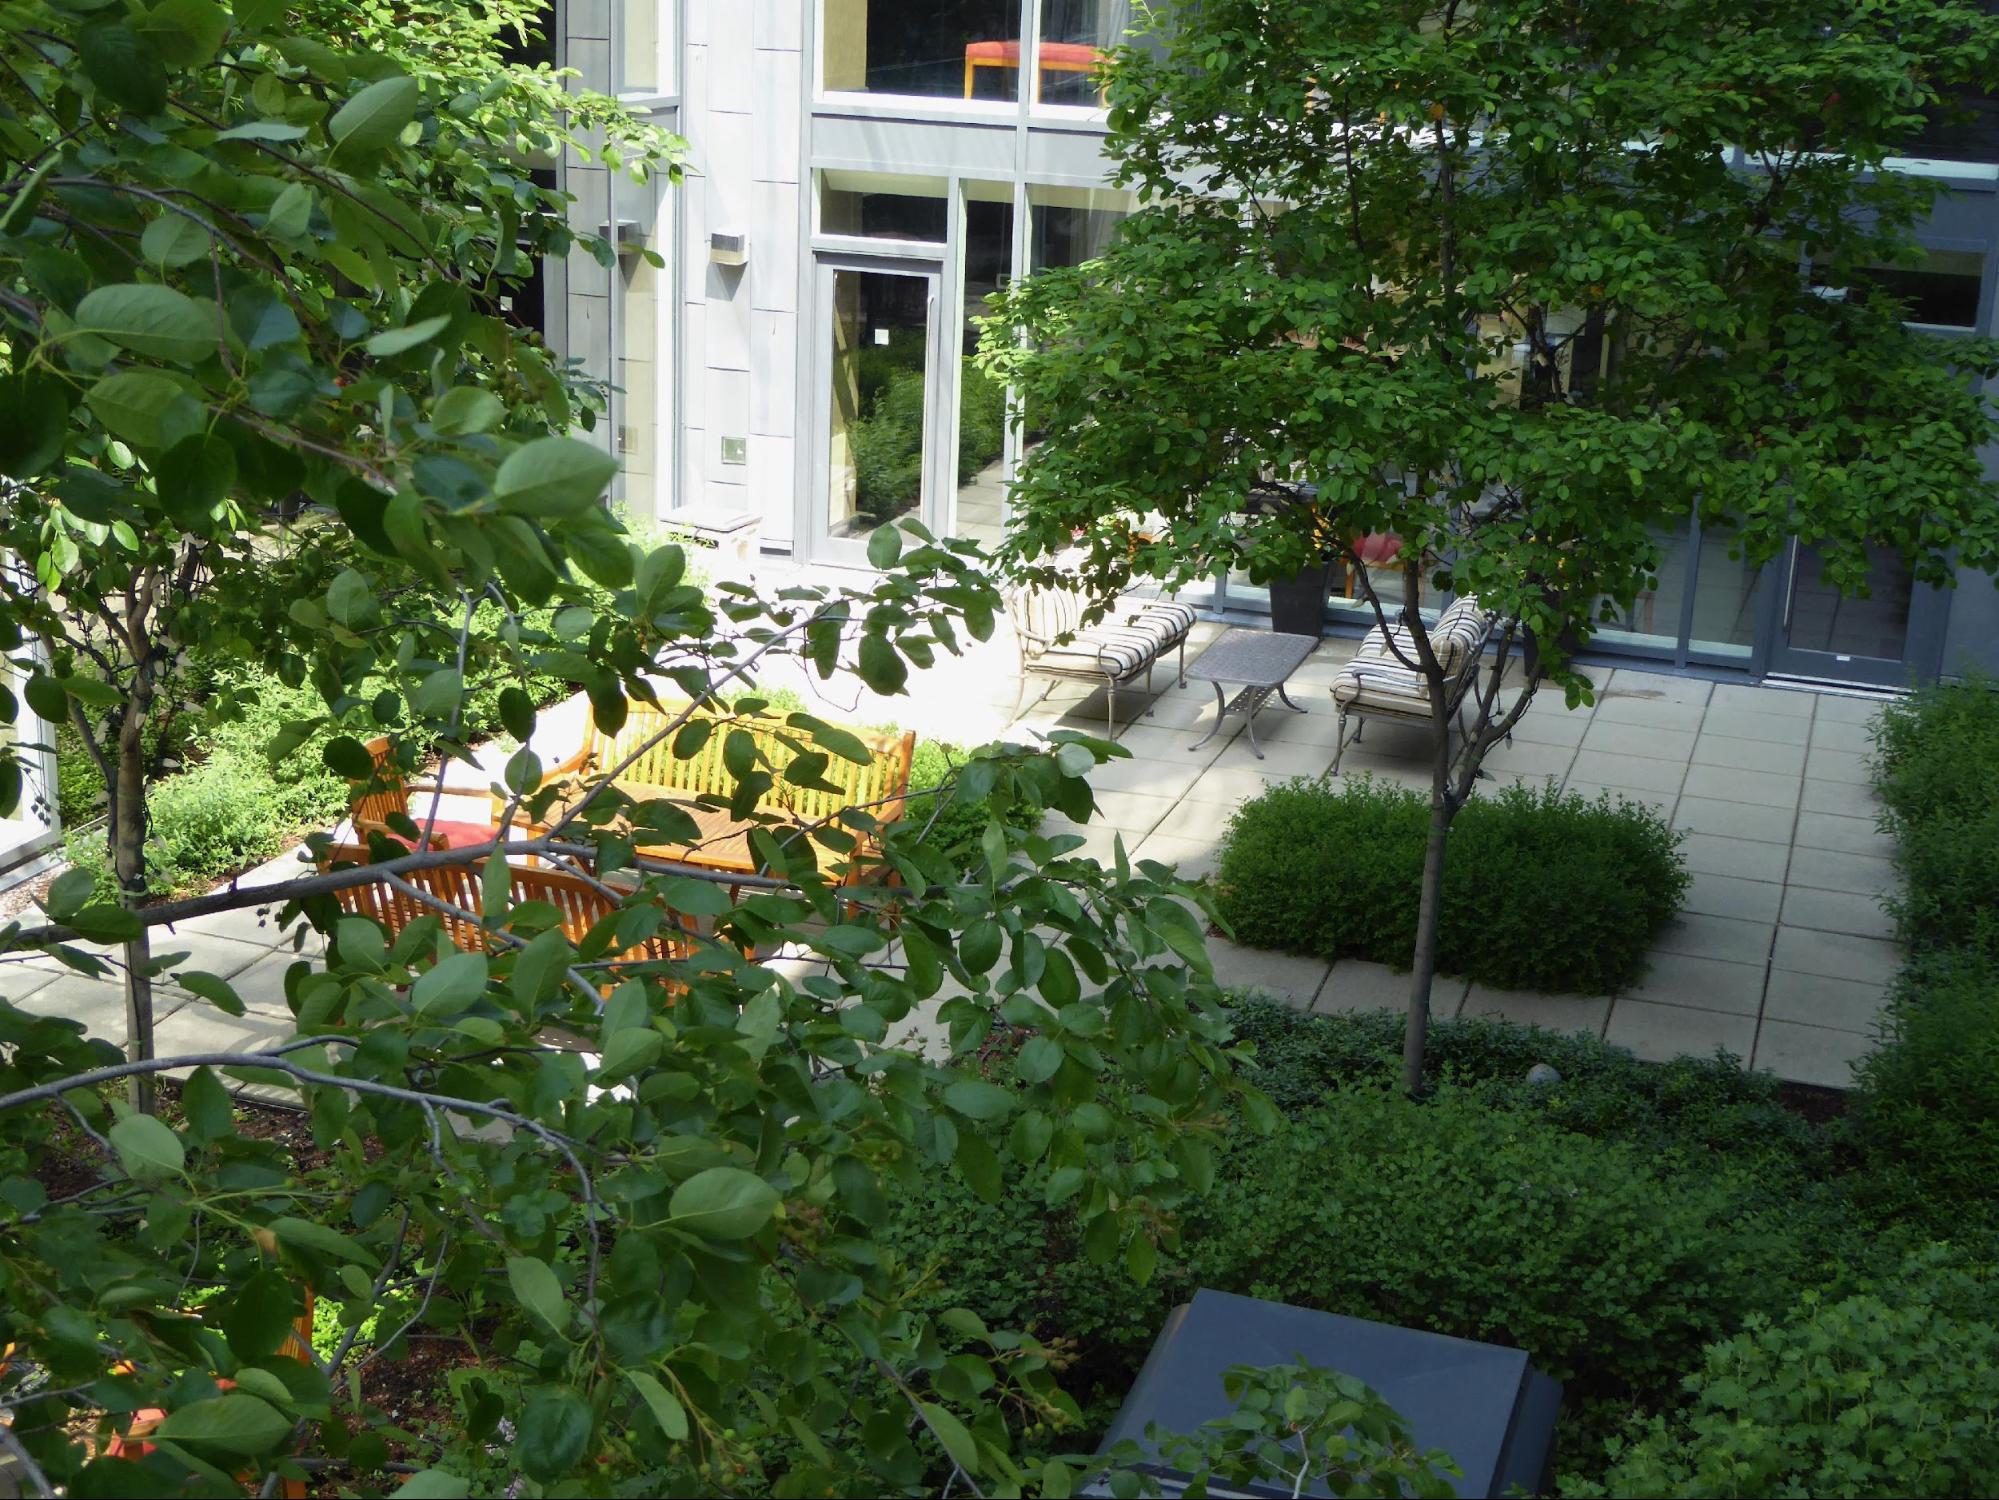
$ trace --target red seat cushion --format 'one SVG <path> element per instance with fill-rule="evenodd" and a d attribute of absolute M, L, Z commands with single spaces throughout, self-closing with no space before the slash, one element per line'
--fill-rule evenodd
<path fill-rule="evenodd" d="M 1101 56 L 1098 49 L 1087 44 L 1054 42 L 1042 42 L 1039 56 L 1043 63 L 1068 63 L 1080 66 L 1094 66 Z M 1018 67 L 1021 55 L 1021 43 L 1015 41 L 982 41 L 968 43 L 965 48 L 966 61 L 990 61 Z"/>
<path fill-rule="evenodd" d="M 497 831 L 494 825 L 439 819 L 431 828 L 431 836 L 434 843 L 441 840 L 445 847 L 458 848 L 485 844 L 493 840 Z M 425 828 L 424 817 L 412 814 L 412 818 L 420 832 Z M 410 842 L 391 832 L 385 835 L 396 842 L 406 844 Z"/>
<path fill-rule="evenodd" d="M 1355 553 L 1361 562 L 1370 566 L 1377 566 L 1395 561 L 1400 552 L 1401 540 L 1396 534 L 1373 533 L 1357 539 L 1354 544 Z"/>

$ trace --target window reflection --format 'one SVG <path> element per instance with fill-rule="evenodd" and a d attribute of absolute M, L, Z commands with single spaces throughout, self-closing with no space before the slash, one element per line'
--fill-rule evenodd
<path fill-rule="evenodd" d="M 1023 0 L 825 0 L 822 16 L 824 87 L 828 90 L 971 99 L 1017 100 Z"/>

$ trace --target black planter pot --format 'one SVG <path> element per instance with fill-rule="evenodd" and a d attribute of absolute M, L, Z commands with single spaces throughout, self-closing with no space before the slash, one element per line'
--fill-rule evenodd
<path fill-rule="evenodd" d="M 1333 571 L 1330 563 L 1285 580 L 1273 580 L 1269 585 L 1272 631 L 1280 633 L 1319 637 L 1323 634 L 1324 615 Z"/>

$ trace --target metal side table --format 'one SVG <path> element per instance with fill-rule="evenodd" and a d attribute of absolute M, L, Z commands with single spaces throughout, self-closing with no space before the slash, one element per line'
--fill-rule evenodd
<path fill-rule="evenodd" d="M 1318 637 L 1262 631 L 1235 626 L 1218 637 L 1186 671 L 1187 677 L 1210 681 L 1215 687 L 1218 715 L 1210 731 L 1189 750 L 1199 749 L 1215 737 L 1230 712 L 1245 716 L 1251 749 L 1258 759 L 1265 758 L 1254 736 L 1254 716 L 1273 693 L 1291 710 L 1302 713 L 1306 710 L 1290 700 L 1283 689 L 1289 678 L 1319 644 Z M 1224 693 L 1224 684 L 1243 685 L 1231 700 Z"/>

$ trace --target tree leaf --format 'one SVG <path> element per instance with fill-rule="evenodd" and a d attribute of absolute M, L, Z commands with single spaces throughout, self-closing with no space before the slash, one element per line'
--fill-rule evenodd
<path fill-rule="evenodd" d="M 96 890 L 96 874 L 87 868 L 72 868 L 56 878 L 49 887 L 42 904 L 50 916 L 60 922 L 85 905 Z"/>
<path fill-rule="evenodd" d="M 1010 1113 L 1019 1101 L 1019 1096 L 1012 1091 L 978 1079 L 962 1079 L 949 1085 L 944 1091 L 943 1098 L 946 1105 L 969 1118 L 983 1122 L 1000 1119 Z"/>
<path fill-rule="evenodd" d="M 181 363 L 193 363 L 213 352 L 217 345 L 219 322 L 214 308 L 205 309 L 185 294 L 164 285 L 121 283 L 100 287 L 88 293 L 76 307 L 75 330 L 96 335 L 136 354 Z"/>
<path fill-rule="evenodd" d="M 305 126 L 272 120 L 256 120 L 243 123 L 217 133 L 217 140 L 244 140 L 271 143 L 285 143 L 299 140 L 309 133 Z"/>
<path fill-rule="evenodd" d="M 509 1283 L 519 1302 L 559 1335 L 565 1334 L 570 1318 L 570 1309 L 558 1280 L 545 1261 L 531 1257 L 510 1257 L 506 1264 Z"/>
<path fill-rule="evenodd" d="M 181 1105 L 190 1140 L 200 1146 L 229 1137 L 234 1131 L 233 1114 L 228 1094 L 212 1070 L 204 1066 L 194 1070 L 181 1089 Z"/>
<path fill-rule="evenodd" d="M 198 1444 L 240 1457 L 258 1454 L 274 1448 L 290 1435 L 293 1421 L 259 1398 L 240 1393 L 229 1393 L 196 1402 L 170 1413 L 156 1430 L 157 1436 L 175 1441 Z"/>
<path fill-rule="evenodd" d="M 464 1500 L 470 1493 L 470 1480 L 436 1469 L 424 1469 L 411 1476 L 405 1483 L 392 1493 L 392 1500 Z"/>
<path fill-rule="evenodd" d="M 130 28 L 118 21 L 99 21 L 83 26 L 76 34 L 77 55 L 85 76 L 109 98 L 132 112 L 146 116 L 160 112 L 167 105 L 168 83 L 165 67 L 156 52 Z"/>
<path fill-rule="evenodd" d="M 1064 1055 L 1060 1044 L 1052 1038 L 1045 1036 L 1034 1036 L 1026 1042 L 1015 1057 L 1015 1072 L 1022 1080 L 1030 1084 L 1038 1084 L 1044 1082 L 1059 1070 Z"/>
<path fill-rule="evenodd" d="M 280 192 L 266 213 L 265 229 L 268 234 L 281 240 L 296 240 L 305 234 L 309 226 L 315 200 L 311 189 L 302 183 L 290 183 Z"/>
<path fill-rule="evenodd" d="M 201 224 L 179 213 L 169 211 L 149 223 L 140 240 L 141 254 L 149 263 L 166 268 L 182 266 L 206 258 L 214 239 Z"/>
<path fill-rule="evenodd" d="M 600 1087 L 645 1069 L 658 1059 L 664 1049 L 665 1037 L 649 1027 L 627 1027 L 611 1034 L 604 1046 L 597 1081 Z"/>
<path fill-rule="evenodd" d="M 373 1257 L 356 1241 L 344 1234 L 316 1222 L 287 1216 L 273 1220 L 267 1227 L 283 1244 L 367 1266 L 373 1266 Z"/>
<path fill-rule="evenodd" d="M 146 371 L 125 371 L 100 378 L 84 396 L 85 404 L 112 435 L 138 448 L 156 448 L 162 444 L 165 433 L 164 422 L 176 402 L 193 403 L 180 386 L 162 374 Z"/>
<path fill-rule="evenodd" d="M 212 973 L 196 970 L 182 970 L 175 973 L 176 982 L 200 998 L 207 1000 L 228 1015 L 240 1017 L 245 1014 L 244 1002 L 227 982 Z"/>
<path fill-rule="evenodd" d="M 149 1114 L 132 1114 L 116 1122 L 106 1134 L 126 1172 L 137 1180 L 157 1180 L 177 1175 L 185 1168 L 185 1149 L 179 1137 L 162 1121 Z"/>
<path fill-rule="evenodd" d="M 683 1441 L 689 1434 L 688 1417 L 679 1398 L 650 1373 L 638 1370 L 626 1370 L 627 1378 L 639 1393 L 667 1438 L 672 1441 Z"/>
<path fill-rule="evenodd" d="M 138 34 L 168 63 L 182 67 L 198 66 L 212 60 L 232 24 L 229 15 L 213 0 L 160 0 L 137 23 Z"/>
<path fill-rule="evenodd" d="M 363 346 L 370 355 L 380 358 L 393 357 L 429 341 L 449 326 L 451 319 L 447 314 L 423 319 L 404 327 L 386 330 L 369 338 Z"/>
<path fill-rule="evenodd" d="M 780 1194 L 761 1177 L 737 1167 L 714 1167 L 695 1174 L 676 1189 L 670 1201 L 670 1220 L 676 1227 L 712 1240 L 736 1240 L 753 1236 L 768 1223 L 780 1203 Z"/>
<path fill-rule="evenodd" d="M 484 993 L 488 972 L 487 958 L 481 953 L 455 953 L 446 957 L 417 979 L 411 990 L 412 1005 L 417 1013 L 433 1019 L 442 1019 L 456 1014 L 472 1005 Z"/>
<path fill-rule="evenodd" d="M 265 1268 L 233 1286 L 220 1309 L 223 1332 L 233 1353 L 241 1360 L 253 1363 L 276 1350 L 292 1330 L 292 1322 L 298 1315 L 300 1301 L 289 1278 L 281 1271 Z"/>
<path fill-rule="evenodd" d="M 917 1405 L 930 1429 L 944 1447 L 951 1460 L 968 1475 L 976 1476 L 979 1471 L 979 1458 L 977 1448 L 970 1432 L 957 1417 L 942 1407 L 932 1403 L 919 1401 Z"/>
<path fill-rule="evenodd" d="M 597 504 L 619 468 L 616 458 L 595 446 L 567 437 L 546 437 L 529 442 L 509 455 L 502 463 L 494 481 L 495 496 L 506 509 L 537 518 L 559 518 L 578 514 Z"/>
<path fill-rule="evenodd" d="M 592 1409 L 579 1393 L 567 1386 L 540 1386 L 529 1393 L 518 1420 L 515 1455 L 524 1473 L 541 1483 L 550 1483 L 568 1473 L 585 1456 L 593 1426 Z"/>
<path fill-rule="evenodd" d="M 416 78 L 400 75 L 368 84 L 345 103 L 328 122 L 328 133 L 337 144 L 336 155 L 350 155 L 378 150 L 393 142 L 415 115 L 420 99 L 420 88 Z"/>
<path fill-rule="evenodd" d="M 468 435 L 489 431 L 498 426 L 505 416 L 505 405 L 491 392 L 479 387 L 453 387 L 437 400 L 432 410 L 431 423 L 435 430 L 445 435 Z"/>

